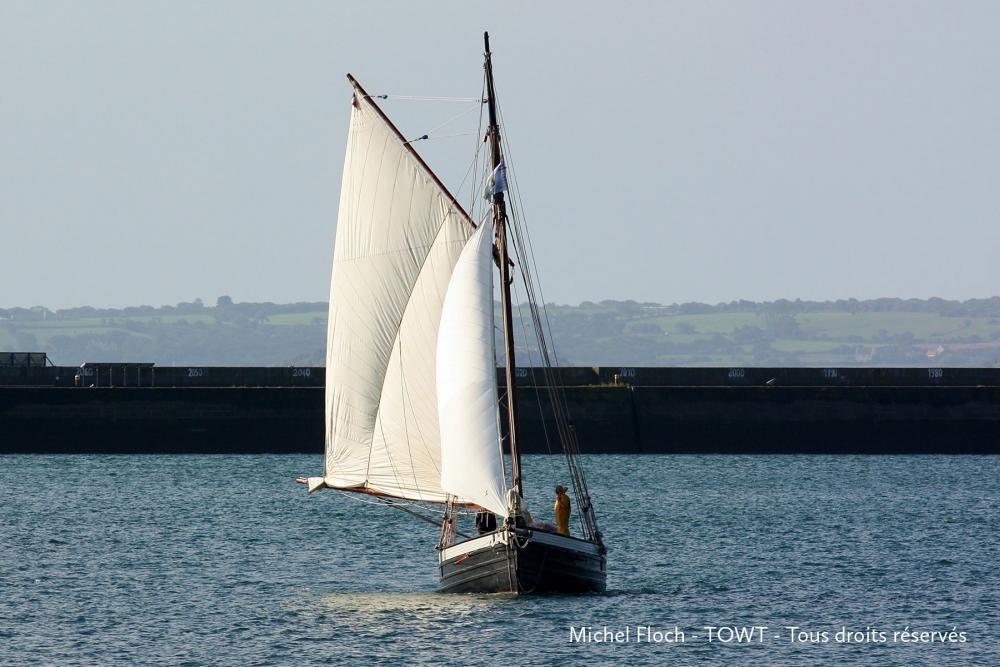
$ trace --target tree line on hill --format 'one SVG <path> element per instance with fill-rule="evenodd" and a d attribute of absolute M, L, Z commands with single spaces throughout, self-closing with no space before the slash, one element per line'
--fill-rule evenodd
<path fill-rule="evenodd" d="M 768 302 L 734 301 L 720 304 L 686 303 L 666 305 L 631 300 L 587 302 L 574 306 L 550 304 L 546 308 L 550 332 L 562 365 L 674 365 L 815 366 L 882 365 L 933 366 L 1000 366 L 1000 297 L 959 301 L 939 299 L 894 299 L 818 301 L 782 300 Z M 198 300 L 163 306 L 138 306 L 115 309 L 85 306 L 54 310 L 43 307 L 0 309 L 0 351 L 44 351 L 56 364 L 75 365 L 87 361 L 152 361 L 161 365 L 323 365 L 327 307 L 325 302 L 276 303 L 235 301 L 223 295 L 211 307 Z M 538 362 L 537 345 L 516 322 L 519 363 L 526 365 Z M 530 318 L 526 305 L 519 310 L 525 324 Z"/>

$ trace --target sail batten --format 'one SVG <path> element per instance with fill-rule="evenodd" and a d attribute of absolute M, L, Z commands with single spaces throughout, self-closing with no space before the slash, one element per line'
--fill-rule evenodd
<path fill-rule="evenodd" d="M 453 268 L 474 228 L 468 217 L 415 153 L 401 141 L 398 131 L 369 99 L 353 103 L 341 193 L 331 281 L 327 352 L 325 487 L 439 503 L 447 499 L 440 483 L 440 445 L 433 352 L 436 344 L 442 305 Z"/>

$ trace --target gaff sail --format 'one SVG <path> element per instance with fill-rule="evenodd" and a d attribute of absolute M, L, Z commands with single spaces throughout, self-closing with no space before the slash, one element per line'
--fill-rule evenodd
<path fill-rule="evenodd" d="M 441 454 L 437 399 L 435 354 L 443 302 L 455 263 L 475 229 L 466 213 L 408 147 L 382 113 L 355 83 L 337 224 L 330 293 L 326 366 L 326 444 L 324 477 L 307 479 L 310 490 L 326 487 L 379 494 L 418 501 L 445 502 L 448 496 L 441 486 Z"/>

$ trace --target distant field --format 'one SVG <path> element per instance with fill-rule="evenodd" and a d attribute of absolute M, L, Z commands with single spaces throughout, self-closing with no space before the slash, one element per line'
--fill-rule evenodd
<path fill-rule="evenodd" d="M 943 338 L 978 335 L 982 337 L 1000 336 L 1000 323 L 994 318 L 980 318 L 948 317 L 931 313 L 911 312 L 863 313 L 856 314 L 819 312 L 800 314 L 793 316 L 804 334 L 825 336 L 834 339 L 855 336 L 870 338 L 879 335 L 882 331 L 895 336 L 909 331 L 916 338 Z M 660 316 L 639 319 L 629 324 L 650 323 L 658 325 L 667 333 L 675 335 L 684 324 L 692 326 L 698 335 L 732 334 L 738 327 L 745 326 L 765 327 L 765 320 L 755 313 L 721 313 L 713 314 Z"/>
<path fill-rule="evenodd" d="M 750 313 L 722 313 L 716 314 L 682 315 L 644 318 L 640 321 L 657 324 L 671 334 L 677 333 L 678 327 L 683 323 L 693 326 L 698 333 L 711 335 L 718 334 L 730 334 L 737 328 L 741 326 L 762 326 L 762 321 L 757 315 Z"/>
<path fill-rule="evenodd" d="M 911 365 L 1000 365 L 1000 298 L 973 303 L 940 301 L 877 303 L 877 309 L 857 301 L 820 304 L 813 310 L 799 302 L 741 303 L 732 307 L 687 304 L 683 307 L 616 302 L 586 303 L 576 306 L 553 306 L 548 309 L 559 359 L 566 365 Z M 77 309 L 86 316 L 70 317 L 66 311 L 0 311 L 0 351 L 44 351 L 60 363 L 73 364 L 96 359 L 232 365 L 323 364 L 327 304 L 230 303 L 215 307 L 181 303 L 174 307 L 113 310 Z M 528 363 L 538 358 L 532 340 L 520 340 L 518 357 Z M 910 302 L 919 308 L 906 310 Z M 514 323 L 520 335 L 521 322 Z"/>
<path fill-rule="evenodd" d="M 80 318 L 63 318 L 11 323 L 23 330 L 52 330 L 69 331 L 93 328 L 113 328 L 120 327 L 129 323 L 138 323 L 142 324 L 155 323 L 167 324 L 181 322 L 193 323 L 198 322 L 213 324 L 219 322 L 213 314 L 189 314 L 187 315 L 136 316 L 116 316 L 112 318 L 100 318 L 96 317 Z"/>
<path fill-rule="evenodd" d="M 894 335 L 910 333 L 916 341 L 978 336 L 984 339 L 1000 339 L 1000 319 L 984 317 L 950 317 L 921 312 L 849 313 L 814 312 L 793 315 L 804 337 L 817 337 L 839 340 L 851 338 L 871 339 L 883 334 Z M 211 312 L 200 314 L 131 315 L 106 318 L 52 319 L 11 323 L 0 321 L 0 343 L 9 347 L 13 342 L 12 329 L 37 335 L 78 335 L 128 329 L 128 324 L 224 324 L 226 320 Z M 741 327 L 767 328 L 765 319 L 755 313 L 714 313 L 708 314 L 655 316 L 635 318 L 625 322 L 621 329 L 626 333 L 634 333 L 638 325 L 655 324 L 665 335 L 675 342 L 688 342 L 718 335 L 728 336 Z M 308 311 L 267 315 L 260 320 L 262 325 L 284 326 L 291 325 L 306 326 L 326 324 L 327 310 Z M 810 344 L 800 349 L 824 349 L 822 344 Z"/>
<path fill-rule="evenodd" d="M 887 312 L 889 313 L 816 313 L 800 315 L 796 318 L 804 332 L 822 333 L 832 338 L 855 335 L 864 338 L 875 337 L 882 329 L 891 334 L 910 332 L 918 339 L 977 335 L 985 337 L 1000 333 L 1000 324 L 991 322 L 991 318 L 981 318 L 947 317 L 931 313 Z"/>
<path fill-rule="evenodd" d="M 268 316 L 265 323 L 273 325 L 310 325 L 320 322 L 325 326 L 328 313 L 324 310 L 298 313 L 287 313 Z"/>
<path fill-rule="evenodd" d="M 820 353 L 829 353 L 844 343 L 836 341 L 822 341 L 787 339 L 777 339 L 771 345 L 774 349 L 782 352 L 803 353 L 817 354 Z"/>

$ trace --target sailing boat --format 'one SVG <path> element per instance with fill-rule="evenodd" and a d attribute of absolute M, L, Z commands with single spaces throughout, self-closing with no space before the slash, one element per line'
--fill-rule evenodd
<path fill-rule="evenodd" d="M 484 33 L 486 102 L 489 112 L 490 179 L 488 184 L 489 210 L 480 225 L 474 221 L 355 78 L 347 75 L 354 91 L 337 226 L 330 296 L 327 345 L 325 470 L 323 476 L 299 478 L 311 492 L 324 488 L 362 493 L 439 525 L 440 590 L 444 592 L 600 592 L 606 588 L 606 552 L 577 455 L 578 449 L 544 335 L 533 283 L 522 256 L 517 253 L 547 379 L 552 389 L 552 409 L 568 465 L 583 535 L 578 538 L 532 520 L 527 508 L 520 450 L 511 289 L 512 274 L 508 232 L 514 225 L 505 201 L 506 182 L 488 35 Z M 499 268 L 505 370 L 502 393 L 498 390 L 494 314 L 494 264 Z M 460 532 L 458 519 L 476 513 L 476 535 Z M 433 519 L 420 511 L 429 507 L 440 513 Z M 509 453 L 510 483 L 504 456 Z"/>

